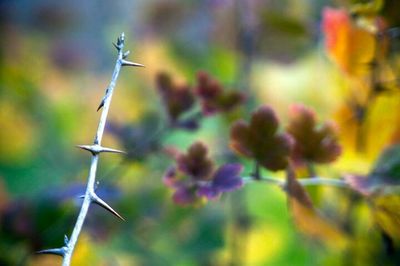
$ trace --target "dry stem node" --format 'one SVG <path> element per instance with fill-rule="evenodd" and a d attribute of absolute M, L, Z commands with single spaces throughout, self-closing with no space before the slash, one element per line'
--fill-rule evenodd
<path fill-rule="evenodd" d="M 78 145 L 77 147 L 91 152 L 92 156 L 85 195 L 83 197 L 83 202 L 75 225 L 69 240 L 66 235 L 64 239 L 64 246 L 60 248 L 48 249 L 37 252 L 37 254 L 51 254 L 58 255 L 63 257 L 63 266 L 69 266 L 73 252 L 87 214 L 90 204 L 94 203 L 104 208 L 122 220 L 124 220 L 120 214 L 119 214 L 95 193 L 96 176 L 96 172 L 100 153 L 104 152 L 115 153 L 124 153 L 123 151 L 102 147 L 101 142 L 112 97 L 113 92 L 118 78 L 121 67 L 126 66 L 143 67 L 143 65 L 125 60 L 129 54 L 129 51 L 123 52 L 125 37 L 123 32 L 118 38 L 116 43 L 112 43 L 118 52 L 118 56 L 110 83 L 106 90 L 105 94 L 97 110 L 98 111 L 102 108 L 102 113 L 99 122 L 93 145 Z"/>

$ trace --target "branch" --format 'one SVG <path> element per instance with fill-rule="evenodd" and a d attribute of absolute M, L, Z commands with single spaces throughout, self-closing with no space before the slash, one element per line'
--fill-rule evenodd
<path fill-rule="evenodd" d="M 86 190 L 83 201 L 77 220 L 70 238 L 65 237 L 65 245 L 60 248 L 43 250 L 38 252 L 40 254 L 55 254 L 63 257 L 63 266 L 70 266 L 71 258 L 83 225 L 90 205 L 94 203 L 104 208 L 122 220 L 125 220 L 105 202 L 95 194 L 96 172 L 100 153 L 104 152 L 117 153 L 124 153 L 121 151 L 109 148 L 102 147 L 101 142 L 105 127 L 107 117 L 113 93 L 120 71 L 122 66 L 143 66 L 143 65 L 131 62 L 125 60 L 129 53 L 129 51 L 123 52 L 125 37 L 123 32 L 118 39 L 116 44 L 113 43 L 118 52 L 118 56 L 109 86 L 107 88 L 104 96 L 97 110 L 98 111 L 103 108 L 99 122 L 93 145 L 78 145 L 79 148 L 89 151 L 92 155 Z"/>
<path fill-rule="evenodd" d="M 339 187 L 348 187 L 347 183 L 344 180 L 338 179 L 319 177 L 313 177 L 311 178 L 305 178 L 297 179 L 299 183 L 303 186 L 324 185 L 334 186 Z M 252 176 L 248 176 L 250 177 L 244 177 L 242 178 L 245 183 L 255 182 L 259 182 L 259 181 L 277 185 L 283 188 L 286 186 L 286 181 L 283 179 L 272 177 L 261 177 L 257 179 Z"/>

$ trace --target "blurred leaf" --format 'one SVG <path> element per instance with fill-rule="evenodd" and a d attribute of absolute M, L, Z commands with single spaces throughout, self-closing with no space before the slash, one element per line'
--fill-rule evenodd
<path fill-rule="evenodd" d="M 373 198 L 372 203 L 372 209 L 374 218 L 376 222 L 382 230 L 384 230 L 387 234 L 396 239 L 400 239 L 400 195 L 389 195 L 387 196 L 380 196 Z"/>
<path fill-rule="evenodd" d="M 222 192 L 229 192 L 235 190 L 239 188 L 243 185 L 243 179 L 239 176 L 241 172 L 243 167 L 239 164 L 224 164 L 216 170 L 213 176 L 210 184 L 200 187 L 196 193 L 200 196 L 204 196 L 209 199 L 217 199 Z"/>
<path fill-rule="evenodd" d="M 341 148 L 338 143 L 335 129 L 332 123 L 326 122 L 320 125 L 317 124 L 315 112 L 311 109 L 299 104 L 290 106 L 290 121 L 287 127 L 287 132 L 293 136 L 295 142 L 292 155 L 295 161 L 301 163 L 313 162 L 318 163 L 332 163 L 341 153 Z"/>
<path fill-rule="evenodd" d="M 367 176 L 357 175 L 345 175 L 345 179 L 348 184 L 355 190 L 365 196 L 376 196 L 388 194 L 399 193 L 400 191 L 400 143 L 389 147 L 383 151 L 379 158 L 376 162 L 374 167 Z"/>
<path fill-rule="evenodd" d="M 355 0 L 351 1 L 353 2 L 351 6 L 351 13 L 354 14 L 363 16 L 367 16 L 376 15 L 381 10 L 383 6 L 385 1 L 383 0 L 371 0 L 367 1 L 363 0 L 359 0 L 353 1 Z"/>
<path fill-rule="evenodd" d="M 130 123 L 125 124 L 121 124 L 111 121 L 106 125 L 106 130 L 113 135 L 118 138 L 122 145 L 125 152 L 127 152 L 127 157 L 131 160 L 137 161 L 141 161 L 145 160 L 148 156 L 156 151 L 160 150 L 160 146 L 161 136 L 163 132 L 160 128 L 160 119 L 158 115 L 153 113 L 147 113 L 142 116 L 142 118 L 139 122 L 130 124 Z"/>
<path fill-rule="evenodd" d="M 368 71 L 370 63 L 372 62 L 374 56 L 375 44 L 374 34 L 358 27 L 352 23 L 350 16 L 344 9 L 335 9 L 326 7 L 323 11 L 322 29 L 325 37 L 325 45 L 328 54 L 335 63 L 347 74 L 356 76 L 364 74 Z"/>
<path fill-rule="evenodd" d="M 288 196 L 288 202 L 294 221 L 299 230 L 306 235 L 316 240 L 318 240 L 331 247 L 344 248 L 348 240 L 346 235 L 341 230 L 321 216 L 314 207 L 307 193 L 297 180 L 293 169 L 288 168 L 287 173 L 287 183 L 286 188 Z"/>
<path fill-rule="evenodd" d="M 376 162 L 374 167 L 367 176 L 355 175 L 349 175 L 345 176 L 346 182 L 356 191 L 362 194 L 368 198 L 370 202 L 373 216 L 378 226 L 390 236 L 396 239 L 400 239 L 400 195 L 400 145 L 398 144 L 389 147 L 383 151 L 379 158 Z"/>
<path fill-rule="evenodd" d="M 280 8 L 275 8 L 269 4 L 265 4 L 265 8 L 261 8 L 256 12 L 260 12 L 259 18 L 260 24 L 256 33 L 256 48 L 260 48 L 260 54 L 269 56 L 267 57 L 275 60 L 279 60 L 286 62 L 296 59 L 299 54 L 308 50 L 311 44 L 312 32 L 308 24 L 307 19 L 301 18 L 301 16 L 294 15 L 295 12 L 289 11 L 291 8 L 296 9 L 297 7 L 290 6 L 297 4 L 282 3 Z"/>
<path fill-rule="evenodd" d="M 240 120 L 234 123 L 231 128 L 230 139 L 230 145 L 233 150 L 242 155 L 255 159 L 259 164 L 268 169 L 275 171 L 284 169 L 288 163 L 288 157 L 290 153 L 292 145 L 292 139 L 288 134 L 282 133 L 278 133 L 278 129 L 279 123 L 274 111 L 270 106 L 262 106 L 252 114 L 250 123 L 249 124 L 242 120 Z"/>

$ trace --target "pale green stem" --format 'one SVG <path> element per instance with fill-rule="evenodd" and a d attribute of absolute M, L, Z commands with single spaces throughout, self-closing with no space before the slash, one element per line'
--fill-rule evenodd
<path fill-rule="evenodd" d="M 334 186 L 339 187 L 348 187 L 348 186 L 344 180 L 338 179 L 319 177 L 313 177 L 311 178 L 305 178 L 297 179 L 298 182 L 303 186 L 324 185 Z M 249 176 L 251 177 L 245 177 L 241 178 L 243 179 L 245 183 L 256 182 L 264 182 L 273 184 L 277 185 L 281 187 L 284 187 L 286 183 L 286 180 L 280 178 L 272 177 L 262 177 L 259 179 L 254 179 L 256 178 Z"/>

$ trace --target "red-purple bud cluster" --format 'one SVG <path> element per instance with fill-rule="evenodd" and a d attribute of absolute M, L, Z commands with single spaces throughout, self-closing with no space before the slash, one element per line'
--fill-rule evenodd
<path fill-rule="evenodd" d="M 176 204 L 185 205 L 193 204 L 202 200 L 203 199 L 216 199 L 224 192 L 232 191 L 242 186 L 243 182 L 239 175 L 242 170 L 242 166 L 238 164 L 227 164 L 223 165 L 216 170 L 214 169 L 212 161 L 207 156 L 207 147 L 200 142 L 196 142 L 188 149 L 187 153 L 176 154 L 176 165 L 168 169 L 163 178 L 164 184 L 174 189 L 173 199 Z"/>

